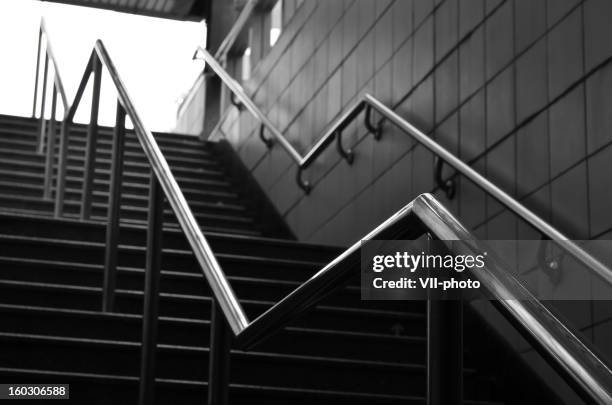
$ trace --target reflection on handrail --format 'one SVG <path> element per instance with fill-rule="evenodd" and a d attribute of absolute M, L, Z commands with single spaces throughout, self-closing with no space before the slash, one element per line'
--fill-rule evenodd
<path fill-rule="evenodd" d="M 290 156 L 298 167 L 298 179 L 303 188 L 309 189 L 309 185 L 301 181 L 301 171 L 310 165 L 336 137 L 340 152 L 348 161 L 352 162 L 352 152 L 344 150 L 341 146 L 341 133 L 365 108 L 366 112 L 366 125 L 370 130 L 374 129 L 374 135 L 379 136 L 380 129 L 373 126 L 370 120 L 371 116 L 371 110 L 375 110 L 382 116 L 429 150 L 439 159 L 473 182 L 511 211 L 531 225 L 543 235 L 552 240 L 582 263 L 592 270 L 609 284 L 612 285 L 612 271 L 602 263 L 572 241 L 562 233 L 479 173 L 433 139 L 422 132 L 376 98 L 369 94 L 364 94 L 333 122 L 319 140 L 306 155 L 302 157 L 246 93 L 240 84 L 230 76 L 206 50 L 199 47 L 199 51 L 212 69 L 223 81 L 228 88 L 238 97 L 241 102 L 261 123 Z"/>

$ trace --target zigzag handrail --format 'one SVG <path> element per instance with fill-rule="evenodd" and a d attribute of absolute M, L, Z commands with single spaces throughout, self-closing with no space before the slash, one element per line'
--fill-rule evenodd
<path fill-rule="evenodd" d="M 107 69 L 117 92 L 117 118 L 114 136 L 109 215 L 107 234 L 105 274 L 105 300 L 113 297 L 107 297 L 106 288 L 115 288 L 108 267 L 116 266 L 121 186 L 121 155 L 126 115 L 130 117 L 138 140 L 152 169 L 150 209 L 147 243 L 147 267 L 145 275 L 145 304 L 141 372 L 141 403 L 150 403 L 153 397 L 154 365 L 148 359 L 155 356 L 156 344 L 153 324 L 157 322 L 157 300 L 161 259 L 163 196 L 167 199 L 192 249 L 224 317 L 239 345 L 248 348 L 265 338 L 345 284 L 359 262 L 360 241 L 356 243 L 282 300 L 253 321 L 249 321 L 197 222 L 153 135 L 143 123 L 103 43 L 97 40 L 73 102 L 67 112 L 62 127 L 59 162 L 58 191 L 65 179 L 69 127 L 91 76 L 94 80 L 92 111 L 88 133 L 88 148 L 94 151 L 86 157 L 82 214 L 86 214 L 92 179 L 90 170 L 95 160 L 95 140 L 97 135 L 97 114 L 102 66 Z M 473 273 L 492 296 L 501 312 L 513 320 L 523 333 L 532 339 L 541 353 L 547 356 L 554 368 L 574 383 L 585 398 L 603 404 L 612 402 L 612 372 L 591 350 L 505 269 L 493 260 L 488 260 L 486 269 Z M 483 245 L 431 195 L 421 195 L 361 239 L 392 239 L 415 238 L 427 232 L 442 240 L 452 252 L 483 251 Z M 473 180 L 481 181 L 483 187 L 497 198 L 511 198 L 373 97 L 365 94 L 362 102 L 417 138 L 429 149 Z M 526 220 L 550 235 L 552 239 L 593 269 L 606 280 L 610 280 L 610 270 L 570 241 L 557 237 L 560 233 L 528 211 Z M 243 103 L 252 102 L 242 94 L 237 94 Z M 517 202 L 513 209 L 528 210 Z M 282 134 L 278 133 L 277 141 L 283 143 Z M 347 117 L 357 117 L 354 113 L 347 113 Z M 311 159 L 309 153 L 303 160 Z M 593 268 L 593 260 L 599 267 Z"/>
<path fill-rule="evenodd" d="M 370 113 L 374 110 L 433 153 L 438 160 L 437 166 L 444 162 L 472 181 L 602 278 L 608 285 L 612 285 L 612 272 L 609 268 L 508 194 L 473 169 L 430 137 L 426 135 L 372 95 L 364 94 L 332 123 L 318 141 L 305 156 L 301 156 L 247 94 L 237 81 L 226 72 L 210 53 L 200 47 L 198 51 L 211 69 L 215 72 L 249 112 L 255 116 L 298 166 L 298 180 L 305 191 L 309 192 L 309 186 L 301 181 L 301 172 L 312 163 L 335 138 L 338 143 L 338 151 L 350 164 L 353 159 L 352 151 L 342 148 L 341 131 L 364 110 L 366 111 L 365 125 L 378 140 L 382 128 L 372 125 Z M 612 371 L 575 335 L 502 266 L 494 262 L 485 273 L 477 274 L 479 279 L 502 313 L 513 320 L 560 372 L 579 387 L 585 397 L 598 403 L 605 404 L 612 402 Z M 357 242 L 289 295 L 253 321 L 237 335 L 237 342 L 244 347 L 251 347 L 345 284 L 351 272 L 359 263 L 360 242 Z M 420 196 L 361 239 L 395 239 L 399 237 L 416 237 L 428 231 L 445 242 L 459 241 L 462 251 L 482 251 L 481 243 L 432 196 L 424 194 Z M 457 245 L 446 245 L 452 251 L 456 251 Z"/>
<path fill-rule="evenodd" d="M 207 64 L 236 96 L 249 112 L 255 116 L 273 137 L 289 155 L 298 167 L 298 183 L 308 191 L 310 186 L 301 179 L 301 173 L 336 139 L 339 152 L 350 164 L 353 160 L 352 150 L 344 150 L 341 140 L 342 130 L 348 126 L 362 111 L 366 110 L 365 127 L 379 140 L 382 134 L 382 128 L 371 123 L 371 112 L 374 110 L 409 136 L 432 152 L 438 161 L 436 173 L 441 171 L 441 163 L 444 162 L 477 185 L 511 211 L 531 225 L 545 237 L 555 242 L 612 286 L 612 271 L 606 266 L 575 243 L 561 232 L 475 170 L 432 138 L 428 136 L 372 95 L 365 93 L 336 119 L 332 123 L 306 155 L 301 156 L 254 102 L 238 82 L 228 74 L 208 51 L 198 48 Z M 446 187 L 454 194 L 454 186 L 443 181 L 439 173 L 437 175 L 441 189 Z"/>

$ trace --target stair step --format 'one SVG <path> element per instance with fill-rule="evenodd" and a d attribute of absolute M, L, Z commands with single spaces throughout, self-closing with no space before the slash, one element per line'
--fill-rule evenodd
<path fill-rule="evenodd" d="M 365 360 L 397 361 L 425 364 L 425 338 L 420 336 L 400 336 L 366 333 L 347 332 L 338 330 L 287 327 L 275 336 L 257 346 L 257 350 L 281 353 L 292 353 L 305 355 L 332 356 Z M 142 317 L 138 314 L 121 314 L 90 311 L 0 304 L 0 311 L 3 321 L 0 325 L 0 332 L 28 333 L 51 335 L 59 333 L 64 336 L 113 340 L 129 339 L 137 342 L 141 337 L 141 328 Z M 206 320 L 172 317 L 160 317 L 159 322 L 159 343 L 178 345 L 209 345 L 210 329 L 210 322 Z M 364 347 L 376 348 L 376 350 L 363 350 Z M 73 328 L 77 323 L 80 328 Z"/>
<path fill-rule="evenodd" d="M 341 389 L 354 392 L 392 394 L 405 394 L 410 391 L 424 394 L 425 365 L 417 364 L 388 362 L 250 351 L 231 350 L 232 366 L 231 381 L 240 384 L 270 385 L 275 384 L 288 388 L 327 389 Z M 2 332 L 0 336 L 0 342 L 10 356 L 0 353 L 0 363 L 4 367 L 44 368 L 70 372 L 137 375 L 139 371 L 140 342 L 121 340 L 88 339 Z M 157 376 L 161 378 L 207 380 L 209 348 L 202 346 L 185 346 L 157 344 Z M 265 369 L 266 373 L 257 373 L 257 369 Z M 11 362 L 12 358 L 18 359 L 18 364 Z"/>
<path fill-rule="evenodd" d="M 61 372 L 53 370 L 30 370 L 22 368 L 0 368 L 0 374 L 7 383 L 19 383 L 25 380 L 37 383 L 43 383 L 51 380 L 71 383 L 71 398 L 79 402 L 91 404 L 98 403 L 129 403 L 136 402 L 138 397 L 138 376 L 110 375 L 91 373 Z M 331 390 L 295 389 L 273 386 L 232 384 L 229 388 L 229 401 L 234 404 L 263 403 L 270 405 L 278 405 L 290 403 L 294 405 L 311 405 L 315 403 L 321 405 L 336 404 L 340 402 L 349 402 L 356 405 L 393 403 L 413 405 L 425 405 L 425 398 L 419 397 L 382 394 L 368 394 Z M 156 378 L 156 404 L 196 403 L 206 397 L 207 382 L 188 380 L 173 380 Z"/>
<path fill-rule="evenodd" d="M 367 303 L 356 301 L 353 307 L 344 307 L 319 305 L 289 326 L 322 329 L 331 329 L 352 332 L 390 334 L 398 322 L 406 330 L 425 331 L 425 318 L 423 313 L 410 313 L 403 311 L 378 310 L 367 308 Z M 0 280 L 0 304 L 44 306 L 48 308 L 90 310 L 98 310 L 101 304 L 101 288 L 52 283 L 41 283 L 20 281 Z M 210 311 L 211 301 L 210 297 L 182 294 L 159 293 L 160 315 L 170 317 L 183 317 L 199 319 L 210 319 Z M 116 309 L 117 313 L 142 314 L 142 291 L 117 289 L 116 294 Z M 240 300 L 241 304 L 250 318 L 256 317 L 271 307 L 274 302 L 254 300 Z"/>

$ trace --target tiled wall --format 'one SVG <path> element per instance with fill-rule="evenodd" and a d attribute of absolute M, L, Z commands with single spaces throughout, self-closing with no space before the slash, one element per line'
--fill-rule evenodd
<path fill-rule="evenodd" d="M 574 239 L 606 238 L 612 235 L 612 189 L 611 185 L 612 153 L 612 1 L 608 0 L 318 0 L 307 0 L 293 12 L 278 43 L 256 68 L 252 79 L 245 85 L 256 101 L 302 155 L 312 147 L 328 123 L 362 92 L 372 93 L 489 178 Z M 357 157 L 351 167 L 330 147 L 305 174 L 315 186 L 308 197 L 295 184 L 295 166 L 279 146 L 268 151 L 259 139 L 257 122 L 245 111 L 237 119 L 234 113 L 221 128 L 300 240 L 348 245 L 422 192 L 434 192 L 480 236 L 492 239 L 540 238 L 466 179 L 460 179 L 457 196 L 450 202 L 434 187 L 432 154 L 386 122 L 383 135 L 378 143 L 363 127 L 361 118 L 344 132 L 345 144 L 353 148 Z M 568 305 L 570 315 L 596 341 L 612 336 L 610 305 Z"/>

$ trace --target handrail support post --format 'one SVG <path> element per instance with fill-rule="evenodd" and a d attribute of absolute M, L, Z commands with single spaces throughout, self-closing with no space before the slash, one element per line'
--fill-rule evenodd
<path fill-rule="evenodd" d="M 164 197 L 162 189 L 153 171 L 151 173 L 148 217 L 147 240 L 143 314 L 139 398 L 139 405 L 149 405 L 154 403 L 156 359 L 158 325 L 159 293 L 162 253 L 163 225 L 163 207 Z"/>
<path fill-rule="evenodd" d="M 347 149 L 346 150 L 343 146 L 342 141 L 342 131 L 338 130 L 336 132 L 335 130 L 336 143 L 336 147 L 339 154 L 350 166 L 354 161 L 354 153 L 351 148 Z"/>
<path fill-rule="evenodd" d="M 124 149 L 125 143 L 125 119 L 126 113 L 121 103 L 117 100 L 115 128 L 114 129 L 112 145 L 111 166 L 111 172 L 108 208 L 108 218 L 106 232 L 105 262 L 103 292 L 102 310 L 105 312 L 113 312 L 115 299 L 116 274 L 120 228 L 120 217 L 122 186 Z"/>
<path fill-rule="evenodd" d="M 56 143 L 56 114 L 58 90 L 55 84 L 53 86 L 51 114 L 51 118 L 47 138 L 47 148 L 45 165 L 45 169 L 43 193 L 43 199 L 51 199 L 51 190 L 53 175 L 53 168 Z"/>
<path fill-rule="evenodd" d="M 259 136 L 262 141 L 266 146 L 269 149 L 271 149 L 274 144 L 273 139 L 265 136 L 265 125 L 262 123 L 260 126 L 259 132 Z"/>
<path fill-rule="evenodd" d="M 228 405 L 228 400 L 229 376 L 230 372 L 230 359 L 231 335 L 223 314 L 219 305 L 213 299 L 211 310 L 210 346 L 209 363 L 208 396 L 207 401 L 208 405 Z"/>
<path fill-rule="evenodd" d="M 48 54 L 45 54 L 43 76 L 43 83 L 41 93 L 41 110 L 40 114 L 39 123 L 37 142 L 37 153 L 42 155 L 44 147 L 46 126 L 45 117 L 46 98 L 48 78 L 48 74 L 49 58 Z"/>
<path fill-rule="evenodd" d="M 309 181 L 303 179 L 302 176 L 304 168 L 300 165 L 298 165 L 296 176 L 296 181 L 297 183 L 299 188 L 303 190 L 306 195 L 310 194 L 311 190 L 312 190 L 312 186 Z"/>
<path fill-rule="evenodd" d="M 81 220 L 88 220 L 91 215 L 91 207 L 92 193 L 95 171 L 96 150 L 98 133 L 98 117 L 100 96 L 101 76 L 101 61 L 96 57 L 93 61 L 93 73 L 94 77 L 91 108 L 90 121 L 88 128 L 87 135 L 85 157 L 85 166 L 84 171 L 81 216 Z"/>
<path fill-rule="evenodd" d="M 35 75 L 35 82 L 33 102 L 32 111 L 32 118 L 36 118 L 36 110 L 38 98 L 39 77 L 40 69 L 41 53 L 43 32 L 42 27 L 39 30 L 38 38 L 37 55 Z"/>
<path fill-rule="evenodd" d="M 427 405 L 460 405 L 463 401 L 463 342 L 462 319 L 462 300 L 442 300 L 438 298 L 428 299 L 427 306 Z"/>
<path fill-rule="evenodd" d="M 438 187 L 444 192 L 446 196 L 449 200 L 454 198 L 456 191 L 456 185 L 455 178 L 451 177 L 445 180 L 443 178 L 443 171 L 444 161 L 439 157 L 435 155 L 434 162 L 434 179 Z"/>

